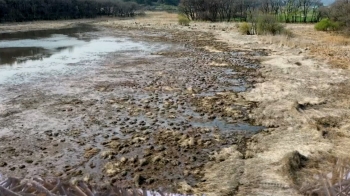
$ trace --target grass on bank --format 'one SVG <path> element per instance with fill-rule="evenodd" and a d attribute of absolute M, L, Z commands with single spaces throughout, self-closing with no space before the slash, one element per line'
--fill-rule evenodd
<path fill-rule="evenodd" d="M 183 14 L 179 14 L 178 17 L 178 23 L 183 26 L 189 26 L 190 22 L 190 20 Z"/>

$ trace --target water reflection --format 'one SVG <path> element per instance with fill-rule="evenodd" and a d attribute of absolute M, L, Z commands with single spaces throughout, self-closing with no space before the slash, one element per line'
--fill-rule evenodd
<path fill-rule="evenodd" d="M 82 33 L 95 31 L 97 30 L 93 27 L 89 25 L 82 24 L 74 27 L 60 29 L 42 30 L 30 31 L 10 33 L 0 33 L 0 41 L 3 40 L 10 40 L 29 39 L 37 39 L 50 37 L 54 34 L 58 34 L 67 35 L 73 37 L 79 38 Z"/>
<path fill-rule="evenodd" d="M 73 74 L 85 69 L 90 66 L 94 66 L 96 62 L 100 60 L 103 55 L 112 52 L 118 52 L 118 53 L 136 57 L 140 56 L 144 56 L 153 52 L 167 48 L 168 46 L 162 43 L 154 43 L 150 44 L 145 42 L 136 42 L 127 38 L 107 37 L 103 36 L 97 37 L 95 33 L 86 32 L 76 35 L 75 31 L 57 30 L 49 31 L 44 34 L 30 34 L 22 33 L 12 36 L 8 36 L 6 40 L 0 33 L 1 38 L 0 43 L 0 84 L 13 83 L 17 84 L 31 81 L 40 77 L 51 77 L 63 74 Z M 53 34 L 47 35 L 48 32 Z M 65 34 L 57 34 L 59 33 L 67 33 Z"/>
<path fill-rule="evenodd" d="M 74 47 L 79 46 L 86 44 L 92 40 L 91 38 L 82 36 L 87 32 L 96 31 L 92 27 L 84 25 L 78 27 L 62 29 L 50 30 L 31 31 L 27 32 L 5 33 L 0 34 L 0 65 L 7 65 L 22 64 L 30 60 L 41 60 L 47 58 L 56 53 L 58 53 L 64 50 L 72 51 Z"/>
<path fill-rule="evenodd" d="M 48 58 L 51 57 L 53 53 L 64 51 L 62 50 L 67 50 L 71 52 L 72 52 L 74 47 L 70 46 L 68 47 L 61 47 L 51 50 L 43 48 L 37 47 L 22 47 L 2 48 L 0 50 L 1 51 L 0 58 L 0 65 L 8 65 L 21 64 L 27 62 L 25 61 L 33 60 L 31 61 L 37 60 L 41 60 L 41 62 L 44 58 Z"/>

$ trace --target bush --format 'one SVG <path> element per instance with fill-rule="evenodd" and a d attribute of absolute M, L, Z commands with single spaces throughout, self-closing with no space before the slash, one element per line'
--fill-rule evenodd
<path fill-rule="evenodd" d="M 180 25 L 185 26 L 189 26 L 190 22 L 190 21 L 185 15 L 181 14 L 178 16 L 178 21 Z"/>
<path fill-rule="evenodd" d="M 271 15 L 260 15 L 257 20 L 256 30 L 257 34 L 273 34 L 271 35 L 282 34 L 286 32 L 286 31 L 283 25 L 279 23 L 275 17 Z"/>
<path fill-rule="evenodd" d="M 323 19 L 319 22 L 315 24 L 315 29 L 318 31 L 327 31 L 329 30 L 334 31 L 339 30 L 340 26 L 338 22 L 334 22 L 327 18 L 328 19 Z"/>
<path fill-rule="evenodd" d="M 241 34 L 245 35 L 249 35 L 251 34 L 251 30 L 252 28 L 251 24 L 247 23 L 248 22 L 244 22 L 239 25 L 239 30 Z"/>

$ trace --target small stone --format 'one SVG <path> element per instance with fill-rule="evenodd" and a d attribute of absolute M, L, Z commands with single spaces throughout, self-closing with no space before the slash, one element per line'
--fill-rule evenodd
<path fill-rule="evenodd" d="M 152 178 L 148 179 L 146 181 L 147 184 L 152 184 L 156 181 Z"/>
<path fill-rule="evenodd" d="M 122 157 L 120 160 L 121 163 L 126 163 L 127 162 L 127 158 L 126 157 Z"/>
<path fill-rule="evenodd" d="M 123 171 L 119 174 L 122 176 L 126 176 L 127 175 L 127 171 Z"/>
<path fill-rule="evenodd" d="M 89 164 L 90 168 L 95 168 L 97 166 L 92 162 Z"/>
<path fill-rule="evenodd" d="M 25 167 L 25 165 L 20 165 L 19 167 L 20 169 L 24 169 Z"/>
<path fill-rule="evenodd" d="M 24 161 L 27 163 L 33 163 L 33 160 L 28 159 Z"/>
<path fill-rule="evenodd" d="M 149 163 L 147 159 L 141 159 L 139 160 L 140 164 L 141 167 L 147 165 L 149 164 L 147 163 Z"/>
<path fill-rule="evenodd" d="M 154 158 L 153 156 L 152 162 L 155 163 L 160 161 L 161 159 L 161 157 L 159 156 L 155 156 Z"/>
<path fill-rule="evenodd" d="M 0 162 L 0 167 L 4 167 L 8 165 L 7 164 L 6 162 Z"/>
<path fill-rule="evenodd" d="M 140 187 L 141 185 L 145 183 L 146 179 L 142 176 L 138 174 L 136 174 L 134 178 L 134 182 L 136 187 Z"/>

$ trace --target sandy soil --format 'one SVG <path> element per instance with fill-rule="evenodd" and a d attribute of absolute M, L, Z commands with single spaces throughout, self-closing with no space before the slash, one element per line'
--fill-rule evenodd
<path fill-rule="evenodd" d="M 288 26 L 296 37 L 290 38 L 279 36 L 254 36 L 240 35 L 234 23 L 216 23 L 194 22 L 188 27 L 178 25 L 176 15 L 164 13 L 148 13 L 147 17 L 123 20 L 96 21 L 95 25 L 142 40 L 175 43 L 183 48 L 161 52 L 161 60 L 143 63 L 151 66 L 147 68 L 141 66 L 143 79 L 122 83 L 128 87 L 135 86 L 140 97 L 115 97 L 116 81 L 110 80 L 101 81 L 97 86 L 84 87 L 84 89 L 97 89 L 84 98 L 60 100 L 64 108 L 82 109 L 89 106 L 90 120 L 85 121 L 99 128 L 104 119 L 114 115 L 113 110 L 109 110 L 110 104 L 127 109 L 130 115 L 142 113 L 149 115 L 159 112 L 168 119 L 181 114 L 181 104 L 190 103 L 185 108 L 193 107 L 199 116 L 204 115 L 209 119 L 221 115 L 225 121 L 244 122 L 253 122 L 257 125 L 266 126 L 265 130 L 253 135 L 245 133 L 228 134 L 205 129 L 186 129 L 181 134 L 171 131 L 165 126 L 161 126 L 155 131 L 150 131 L 137 121 L 139 131 L 133 132 L 126 128 L 124 134 L 129 135 L 130 139 L 122 140 L 109 135 L 102 139 L 92 133 L 84 136 L 84 141 L 77 141 L 77 144 L 84 143 L 83 147 L 70 147 L 81 153 L 85 153 L 85 160 L 72 166 L 68 165 L 65 171 L 79 177 L 88 173 L 90 164 L 98 159 L 106 159 L 102 165 L 97 165 L 97 174 L 102 169 L 104 173 L 100 177 L 107 182 L 138 186 L 155 187 L 154 180 L 158 185 L 175 184 L 176 191 L 212 195 L 301 195 L 318 182 L 314 174 L 330 172 L 336 159 L 348 157 L 347 149 L 350 145 L 349 122 L 350 102 L 348 101 L 350 72 L 345 65 L 348 59 L 342 58 L 335 63 L 334 57 L 349 56 L 346 44 L 341 47 L 331 40 L 341 40 L 339 36 L 316 32 L 308 25 L 294 25 Z M 206 95 L 198 100 L 197 95 L 208 92 L 212 84 L 217 88 L 225 84 L 219 82 L 212 76 L 219 75 L 228 81 L 227 69 L 235 71 L 248 85 L 253 87 L 242 93 L 225 92 L 227 85 L 217 93 Z M 79 140 L 81 132 L 70 129 L 62 139 Z M 111 57 L 108 69 L 101 70 L 101 73 L 119 68 Z M 185 127 L 182 123 L 174 122 L 170 130 Z M 102 144 L 94 147 L 87 142 L 96 139 Z M 106 97 L 99 101 L 86 100 L 86 97 L 102 97 Z M 332 55 L 325 56 L 325 48 L 332 48 Z M 156 111 L 159 104 L 166 104 L 164 111 Z M 129 71 L 127 79 L 137 75 L 135 70 Z M 16 111 L 8 111 L 3 118 L 17 114 Z M 106 124 L 107 130 L 110 123 L 121 120 L 122 115 Z M 145 141 L 153 141 L 156 145 L 155 150 Z M 160 162 L 159 167 L 155 167 L 149 161 Z M 125 119 L 118 124 L 128 122 L 134 119 Z M 241 107 L 232 110 L 232 104 Z M 62 169 L 54 165 L 51 170 Z M 43 105 L 58 104 L 54 101 Z M 170 111 L 174 107 L 180 108 L 176 111 Z M 61 159 L 61 154 L 57 152 L 57 158 Z M 81 164 L 85 170 L 75 166 Z M 108 73 L 117 76 L 119 72 Z M 173 177 L 158 179 L 168 175 Z M 143 157 L 134 157 L 135 153 Z M 6 170 L 11 173 L 11 166 Z M 8 142 L 14 141 L 12 136 Z M 323 42 L 329 43 L 325 47 Z"/>

